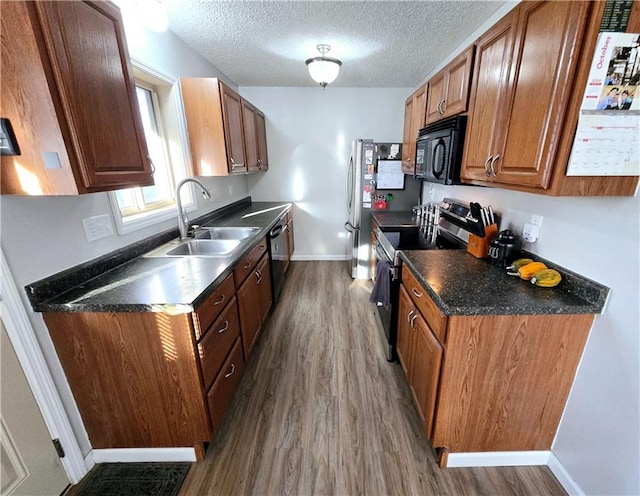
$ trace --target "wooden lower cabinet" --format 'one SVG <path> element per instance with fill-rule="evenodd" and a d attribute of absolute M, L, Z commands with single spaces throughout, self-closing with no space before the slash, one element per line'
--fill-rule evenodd
<path fill-rule="evenodd" d="M 268 264 L 269 260 L 268 256 L 264 255 L 257 265 L 252 274 L 248 276 L 239 288 L 237 292 L 239 303 L 239 310 L 242 333 L 242 338 L 245 361 L 247 361 L 255 344 L 272 304 L 271 279 L 270 269 Z"/>
<path fill-rule="evenodd" d="M 241 340 L 239 336 L 235 341 L 232 349 L 229 355 L 207 395 L 207 403 L 209 408 L 211 424 L 214 431 L 217 431 L 221 424 L 242 376 L 244 369 L 245 362 L 243 356 Z"/>
<path fill-rule="evenodd" d="M 405 287 L 401 286 L 400 292 L 399 315 L 397 350 L 403 370 L 408 380 L 413 399 L 424 426 L 426 436 L 430 439 L 433 421 L 438 384 L 443 353 L 443 348 L 429 327 L 426 321 L 412 301 Z"/>
<path fill-rule="evenodd" d="M 43 316 L 85 426 L 93 449 L 122 448 L 187 447 L 209 441 L 212 434 L 201 383 L 198 358 L 194 350 L 193 324 L 190 314 L 171 315 L 160 313 L 44 313 Z"/>
<path fill-rule="evenodd" d="M 550 450 L 595 315 L 508 315 L 442 316 L 442 321 L 429 316 L 435 304 L 422 287 L 415 288 L 416 278 L 405 268 L 402 275 L 399 304 L 397 351 L 416 406 L 424 426 L 426 436 L 435 448 L 444 448 L 450 453 L 503 451 Z M 433 332 L 443 321 L 446 327 L 438 340 L 439 332 Z M 446 465 L 446 456 L 440 462 Z"/>
<path fill-rule="evenodd" d="M 210 441 L 221 424 L 243 372 L 245 362 L 271 309 L 272 301 L 270 268 L 265 238 L 236 265 L 233 272 L 191 313 L 175 315 L 150 312 L 42 313 L 69 383 L 93 449 L 123 448 L 182 447 L 197 446 Z M 235 279 L 238 274 L 247 278 L 236 291 Z"/>

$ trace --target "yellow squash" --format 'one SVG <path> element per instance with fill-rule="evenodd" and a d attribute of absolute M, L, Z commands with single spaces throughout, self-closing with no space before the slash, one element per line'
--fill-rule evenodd
<path fill-rule="evenodd" d="M 530 280 L 536 273 L 541 271 L 547 269 L 547 267 L 544 263 L 540 262 L 533 262 L 528 264 L 524 265 L 518 269 L 518 274 L 521 279 L 526 280 Z"/>
<path fill-rule="evenodd" d="M 511 270 L 516 271 L 521 267 L 532 262 L 535 261 L 529 258 L 521 258 L 511 262 L 513 263 L 505 269 L 509 271 Z"/>
<path fill-rule="evenodd" d="M 545 269 L 535 273 L 531 278 L 531 283 L 537 286 L 542 287 L 555 287 L 561 282 L 562 278 L 561 274 L 557 271 L 553 269 Z"/>

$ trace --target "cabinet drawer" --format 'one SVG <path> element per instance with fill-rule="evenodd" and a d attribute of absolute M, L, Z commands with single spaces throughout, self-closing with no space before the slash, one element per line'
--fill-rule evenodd
<path fill-rule="evenodd" d="M 194 312 L 194 329 L 197 341 L 203 337 L 207 330 L 222 311 L 226 305 L 235 295 L 235 288 L 233 276 L 229 275 L 218 287 Z"/>
<path fill-rule="evenodd" d="M 267 252 L 267 241 L 264 237 L 250 252 L 237 263 L 234 269 L 234 274 L 236 285 L 239 287 L 249 274 L 252 273 L 261 257 Z"/>
<path fill-rule="evenodd" d="M 209 387 L 215 378 L 222 366 L 225 359 L 237 338 L 240 334 L 240 327 L 236 299 L 234 296 L 217 320 L 212 325 L 207 331 L 203 339 L 198 345 L 198 350 L 205 388 Z"/>
<path fill-rule="evenodd" d="M 444 344 L 446 330 L 447 318 L 438 308 L 435 303 L 408 267 L 404 266 L 402 272 L 402 283 L 406 288 L 412 300 L 418 308 L 426 320 L 428 325 L 432 330 L 440 343 Z"/>
<path fill-rule="evenodd" d="M 234 346 L 218 375 L 213 385 L 207 394 L 207 400 L 212 428 L 214 432 L 218 429 L 231 402 L 234 393 L 242 376 L 244 369 L 244 362 L 241 343 L 240 339 L 236 339 Z"/>

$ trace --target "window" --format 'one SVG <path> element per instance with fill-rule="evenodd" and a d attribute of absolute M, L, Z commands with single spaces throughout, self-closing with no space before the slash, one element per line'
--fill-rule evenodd
<path fill-rule="evenodd" d="M 176 216 L 175 186 L 182 178 L 187 177 L 188 158 L 185 154 L 184 126 L 180 124 L 181 106 L 177 81 L 134 62 L 134 73 L 136 84 L 136 94 L 148 149 L 154 168 L 154 186 L 137 187 L 111 192 L 110 197 L 118 232 L 123 234 Z M 182 195 L 188 211 L 195 207 L 189 188 L 183 190 Z"/>

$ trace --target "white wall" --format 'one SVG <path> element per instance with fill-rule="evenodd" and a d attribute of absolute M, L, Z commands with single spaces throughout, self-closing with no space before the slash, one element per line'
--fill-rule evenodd
<path fill-rule="evenodd" d="M 1 205 L 2 247 L 18 288 L 40 279 L 125 246 L 177 225 L 177 221 L 173 219 L 126 235 L 117 235 L 89 243 L 86 238 L 81 219 L 102 214 L 112 215 L 107 192 L 74 196 L 52 197 L 28 197 L 3 195 L 0 199 Z M 220 77 L 228 81 L 221 73 L 189 48 L 178 38 L 170 32 L 161 34 L 148 31 L 131 31 L 127 25 L 128 46 L 132 57 L 148 66 L 172 77 Z M 63 372 L 41 315 L 33 312 L 24 293 L 24 300 L 27 311 L 82 450 L 86 454 L 90 449 L 90 445 Z M 213 193 L 213 200 L 207 201 L 197 194 L 198 209 L 188 215 L 193 218 L 247 196 L 248 192 L 246 176 L 229 178 L 201 178 Z"/>
<path fill-rule="evenodd" d="M 344 259 L 347 252 L 344 224 L 347 219 L 345 188 L 345 177 L 352 141 L 357 138 L 369 138 L 380 141 L 402 141 L 405 98 L 413 91 L 405 88 L 382 89 L 334 88 L 330 86 L 324 91 L 319 88 L 287 88 L 241 87 L 239 92 L 266 114 L 269 167 L 267 174 L 254 174 L 248 178 L 251 197 L 257 201 L 277 201 L 286 200 L 295 202 L 295 259 Z"/>

